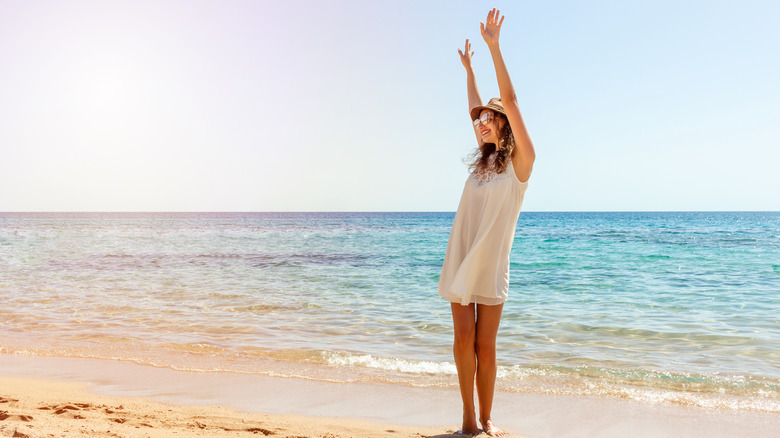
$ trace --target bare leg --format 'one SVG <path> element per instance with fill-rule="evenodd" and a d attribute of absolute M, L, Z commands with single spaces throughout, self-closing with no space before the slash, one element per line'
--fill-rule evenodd
<path fill-rule="evenodd" d="M 476 327 L 476 345 L 475 350 L 477 358 L 476 381 L 480 412 L 480 422 L 486 434 L 492 437 L 505 436 L 505 432 L 494 425 L 491 418 L 491 414 L 494 395 L 497 370 L 496 357 L 496 339 L 504 304 L 492 306 L 478 304 L 476 310 L 477 314 Z"/>
<path fill-rule="evenodd" d="M 467 306 L 462 306 L 458 303 L 451 303 L 454 327 L 454 337 L 453 352 L 458 374 L 460 390 L 463 402 L 463 416 L 462 433 L 476 435 L 480 433 L 477 423 L 474 399 L 474 385 L 476 369 L 475 336 L 476 331 L 475 310 L 475 303 Z"/>

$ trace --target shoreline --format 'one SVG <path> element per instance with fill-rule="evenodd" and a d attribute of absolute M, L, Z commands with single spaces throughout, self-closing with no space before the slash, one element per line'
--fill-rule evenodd
<path fill-rule="evenodd" d="M 41 410 L 41 405 L 61 404 L 98 406 L 114 404 L 133 407 L 139 411 L 135 419 L 127 420 L 125 432 L 149 436 L 178 429 L 187 436 L 220 436 L 215 434 L 197 435 L 207 430 L 216 433 L 221 424 L 233 434 L 240 433 L 240 424 L 265 424 L 248 433 L 256 436 L 260 428 L 272 432 L 274 436 L 328 436 L 337 437 L 416 436 L 447 437 L 459 427 L 460 397 L 457 390 L 442 388 L 421 388 L 379 383 L 337 383 L 246 374 L 189 372 L 109 360 L 0 354 L 0 398 L 20 401 L 0 403 L 0 410 L 10 417 L 0 422 L 0 434 L 11 436 L 16 430 L 37 437 L 46 426 L 36 418 L 54 417 L 49 411 Z M 772 431 L 780 430 L 780 414 L 682 406 L 586 396 L 566 396 L 497 392 L 493 416 L 497 424 L 511 432 L 514 437 L 649 437 L 686 436 L 690 437 L 773 436 Z M 100 414 L 94 409 L 86 413 L 74 409 L 67 415 L 85 419 L 59 418 L 74 427 L 93 428 L 109 424 L 115 431 L 125 427 L 124 423 L 112 422 L 110 414 Z M 154 416 L 169 411 L 176 418 L 158 418 Z M 142 416 L 148 416 L 150 427 L 140 425 Z M 215 423 L 213 427 L 205 423 L 203 417 Z M 35 392 L 25 388 L 47 388 Z"/>

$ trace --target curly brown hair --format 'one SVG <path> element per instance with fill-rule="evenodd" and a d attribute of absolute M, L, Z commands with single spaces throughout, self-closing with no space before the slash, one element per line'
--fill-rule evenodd
<path fill-rule="evenodd" d="M 498 173 L 502 173 L 506 170 L 507 164 L 507 160 L 511 158 L 515 144 L 512 130 L 507 118 L 503 114 L 493 112 L 497 125 L 501 126 L 499 138 L 499 147 L 493 143 L 484 143 L 471 154 L 467 163 L 469 167 L 469 171 L 480 173 L 488 170 L 492 170 Z M 488 169 L 489 165 L 489 157 L 495 152 L 497 152 L 493 165 L 493 169 Z"/>

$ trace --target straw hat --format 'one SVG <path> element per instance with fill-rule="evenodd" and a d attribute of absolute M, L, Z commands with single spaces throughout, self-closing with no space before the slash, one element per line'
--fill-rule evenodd
<path fill-rule="evenodd" d="M 470 113 L 472 121 L 477 119 L 483 109 L 488 109 L 506 116 L 502 103 L 500 98 L 491 98 L 487 104 L 482 106 L 477 106 L 470 109 Z"/>

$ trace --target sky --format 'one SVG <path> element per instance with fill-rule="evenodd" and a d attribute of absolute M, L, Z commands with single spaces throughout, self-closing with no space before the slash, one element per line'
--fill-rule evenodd
<path fill-rule="evenodd" d="M 505 14 L 500 43 L 537 156 L 523 211 L 619 211 L 780 210 L 780 3 L 773 1 L 453 1 L 331 1 L 187 1 L 40 1 L 0 0 L 0 211 L 455 211 L 468 173 L 464 160 L 477 146 L 468 114 L 466 75 L 456 50 L 472 39 L 475 71 L 483 101 L 499 95 L 493 64 L 478 27 L 493 6 Z"/>

